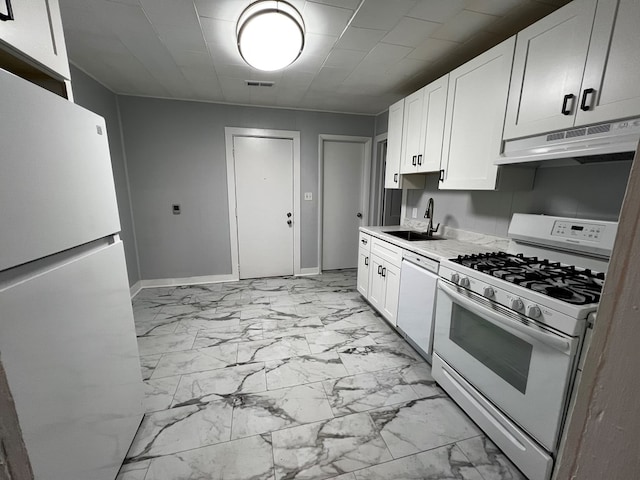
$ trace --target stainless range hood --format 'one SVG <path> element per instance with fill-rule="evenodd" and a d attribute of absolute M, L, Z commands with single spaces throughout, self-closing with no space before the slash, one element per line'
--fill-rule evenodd
<path fill-rule="evenodd" d="M 532 163 L 540 165 L 548 163 L 554 159 L 553 164 L 587 163 L 601 161 L 628 160 L 632 159 L 640 140 L 640 117 L 627 120 L 582 127 L 550 133 L 538 136 L 505 141 L 502 155 L 494 164 L 499 165 Z M 557 162 L 558 159 L 570 160 L 567 162 Z"/>

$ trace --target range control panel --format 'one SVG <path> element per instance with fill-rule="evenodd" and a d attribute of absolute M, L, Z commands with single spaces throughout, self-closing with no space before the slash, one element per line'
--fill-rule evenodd
<path fill-rule="evenodd" d="M 606 225 L 603 224 L 587 223 L 571 221 L 563 221 L 559 220 L 554 222 L 553 229 L 551 235 L 553 236 L 598 242 L 602 234 L 606 230 Z"/>

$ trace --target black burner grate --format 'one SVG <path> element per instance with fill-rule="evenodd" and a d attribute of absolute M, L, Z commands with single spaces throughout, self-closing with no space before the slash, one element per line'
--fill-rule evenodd
<path fill-rule="evenodd" d="M 461 265 L 527 288 L 537 292 L 572 304 L 579 305 L 598 303 L 605 277 L 603 273 L 596 272 L 535 257 L 526 257 L 521 254 L 513 255 L 502 252 L 459 256 L 451 261 Z"/>

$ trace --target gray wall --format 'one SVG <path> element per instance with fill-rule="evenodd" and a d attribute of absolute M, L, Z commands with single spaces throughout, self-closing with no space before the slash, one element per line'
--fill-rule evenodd
<path fill-rule="evenodd" d="M 126 163 L 123 150 L 122 135 L 118 112 L 117 98 L 115 94 L 101 85 L 83 72 L 71 65 L 72 86 L 75 103 L 104 117 L 106 122 L 114 178 L 121 226 L 121 236 L 124 246 L 127 265 L 128 277 L 130 286 L 140 279 L 140 275 L 134 235 L 133 219 L 131 214 L 129 190 L 127 184 Z"/>
<path fill-rule="evenodd" d="M 374 131 L 375 117 L 277 109 L 247 107 L 205 103 L 118 96 L 131 190 L 131 196 L 139 253 L 141 278 L 149 279 L 231 274 L 231 254 L 229 235 L 225 140 L 224 127 L 262 128 L 301 131 L 301 192 L 313 192 L 313 201 L 301 201 L 301 267 L 317 267 L 318 135 L 322 133 L 372 137 Z M 171 208 L 172 203 L 180 203 L 182 215 L 172 215 Z"/>
<path fill-rule="evenodd" d="M 413 207 L 417 208 L 418 220 L 422 220 L 429 197 L 433 197 L 435 205 L 435 221 L 454 228 L 506 237 L 512 213 L 532 213 L 613 221 L 617 221 L 625 191 L 631 165 L 631 161 L 588 164 L 562 167 L 544 167 L 536 170 L 533 190 L 514 192 L 459 191 L 437 191 L 438 175 L 428 175 L 426 188 L 422 190 L 409 190 L 407 195 L 406 210 L 406 217 L 411 218 Z"/>
<path fill-rule="evenodd" d="M 375 117 L 375 136 L 379 135 L 388 131 L 388 109 Z"/>

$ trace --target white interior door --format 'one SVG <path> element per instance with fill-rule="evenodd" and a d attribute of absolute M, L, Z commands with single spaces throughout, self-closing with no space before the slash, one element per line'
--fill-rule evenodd
<path fill-rule="evenodd" d="M 236 185 L 236 206 L 238 233 L 238 245 L 240 278 L 253 278 L 292 275 L 294 266 L 294 240 L 293 215 L 294 209 L 293 186 L 293 140 L 286 139 L 234 136 L 234 147 L 235 179 Z"/>
<path fill-rule="evenodd" d="M 366 215 L 365 206 L 369 200 L 365 198 L 364 184 L 366 161 L 366 144 L 343 141 L 331 141 L 325 140 L 323 146 L 323 186 L 322 249 L 322 269 L 327 270 L 358 267 L 358 227 L 366 223 Z"/>

